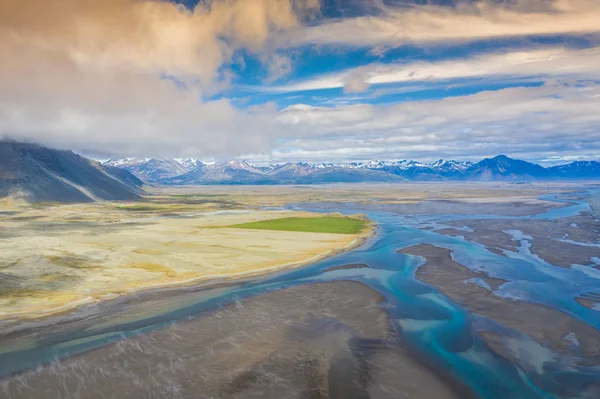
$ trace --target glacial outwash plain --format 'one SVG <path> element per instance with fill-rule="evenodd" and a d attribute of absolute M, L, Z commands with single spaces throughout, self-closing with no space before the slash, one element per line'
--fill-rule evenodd
<path fill-rule="evenodd" d="M 600 216 L 598 212 L 598 182 L 424 183 L 293 186 L 212 186 L 150 187 L 140 200 L 69 204 L 29 204 L 5 199 L 0 214 L 0 396 L 4 398 L 97 397 L 142 398 L 274 398 L 364 399 L 397 398 L 600 398 Z"/>
<path fill-rule="evenodd" d="M 325 215 L 307 212 L 264 210 L 250 203 L 239 203 L 234 195 L 190 193 L 186 194 L 159 194 L 145 198 L 143 202 L 114 202 L 79 204 L 45 204 L 8 208 L 0 213 L 2 249 L 0 256 L 1 283 L 0 288 L 0 318 L 34 318 L 154 287 L 197 283 L 201 281 L 246 277 L 286 268 L 296 267 L 357 246 L 373 233 L 373 225 L 363 216 Z"/>

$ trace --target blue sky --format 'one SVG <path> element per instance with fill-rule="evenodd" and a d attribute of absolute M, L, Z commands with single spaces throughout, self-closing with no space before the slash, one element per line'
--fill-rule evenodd
<path fill-rule="evenodd" d="M 168 3 L 152 1 L 113 0 L 109 3 L 91 0 L 88 7 L 58 14 L 41 0 L 34 0 L 30 10 L 3 5 L 0 36 L 5 44 L 0 50 L 15 61 L 0 70 L 0 135 L 106 156 L 186 156 L 207 159 L 245 158 L 256 161 L 356 161 L 374 159 L 408 159 L 431 160 L 442 158 L 473 160 L 502 153 L 546 164 L 600 158 L 600 23 L 600 2 L 595 0 L 425 1 L 293 0 L 247 0 Z M 35 14 L 50 13 L 45 25 Z"/>

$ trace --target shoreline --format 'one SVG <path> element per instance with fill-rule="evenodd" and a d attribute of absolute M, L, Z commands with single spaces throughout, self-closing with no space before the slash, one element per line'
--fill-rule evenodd
<path fill-rule="evenodd" d="M 10 324 L 22 322 L 37 322 L 55 316 L 65 315 L 87 306 L 139 294 L 171 288 L 189 288 L 195 285 L 201 285 L 202 289 L 212 289 L 214 283 L 217 287 L 222 284 L 242 282 L 247 279 L 281 271 L 302 267 L 318 261 L 350 251 L 362 245 L 375 236 L 378 228 L 378 224 L 368 219 L 368 225 L 363 232 L 357 234 L 352 241 L 343 247 L 329 250 L 315 255 L 310 258 L 262 268 L 258 267 L 254 270 L 235 273 L 194 277 L 190 279 L 141 285 L 134 287 L 126 292 L 111 294 L 104 294 L 97 297 L 90 296 L 49 310 L 33 313 L 14 313 L 0 316 L 0 326 L 5 323 Z"/>

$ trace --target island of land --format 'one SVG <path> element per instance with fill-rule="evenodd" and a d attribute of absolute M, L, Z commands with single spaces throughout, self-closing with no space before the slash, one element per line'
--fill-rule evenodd
<path fill-rule="evenodd" d="M 549 307 L 522 301 L 509 301 L 494 294 L 494 290 L 507 281 L 490 277 L 484 272 L 475 273 L 452 259 L 450 250 L 427 244 L 403 248 L 397 252 L 420 256 L 426 259 L 426 263 L 417 270 L 416 277 L 420 280 L 436 287 L 449 297 L 474 313 L 486 316 L 504 325 L 525 333 L 540 343 L 548 346 L 558 353 L 570 352 L 570 342 L 564 338 L 571 333 L 577 337 L 581 355 L 591 363 L 597 364 L 600 354 L 600 331 L 585 323 L 578 321 L 566 314 Z M 511 358 L 511 352 L 497 334 L 485 331 L 478 331 L 495 352 L 502 356 Z M 481 278 L 493 289 L 489 290 L 476 284 L 464 284 L 468 279 Z"/>
<path fill-rule="evenodd" d="M 0 318 L 34 318 L 149 288 L 195 283 L 215 279 L 231 279 L 251 276 L 286 268 L 296 267 L 359 245 L 374 231 L 373 226 L 365 217 L 278 210 L 261 210 L 217 200 L 210 195 L 197 197 L 177 196 L 148 198 L 143 202 L 108 202 L 69 205 L 49 204 L 23 206 L 1 213 L 0 239 L 3 247 L 0 258 Z"/>

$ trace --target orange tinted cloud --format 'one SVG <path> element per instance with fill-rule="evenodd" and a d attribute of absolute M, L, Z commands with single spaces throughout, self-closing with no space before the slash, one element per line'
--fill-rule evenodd
<path fill-rule="evenodd" d="M 20 52 L 30 52 L 37 48 L 40 52 L 51 51 L 81 66 L 99 68 L 129 68 L 143 70 L 158 70 L 173 74 L 192 75 L 208 80 L 214 78 L 216 71 L 222 63 L 228 60 L 232 52 L 239 48 L 246 48 L 258 52 L 270 33 L 298 25 L 298 19 L 290 0 L 223 0 L 213 2 L 210 7 L 199 6 L 193 11 L 172 3 L 160 1 L 118 0 L 27 0 L 1 0 L 0 5 L 0 39 L 3 43 L 1 58 L 19 58 Z M 312 2 L 304 2 L 300 11 L 312 9 L 319 4 Z"/>
<path fill-rule="evenodd" d="M 225 154 L 233 155 L 245 151 L 268 151 L 278 127 L 269 117 L 253 115 L 232 106 L 228 100 L 210 101 L 202 100 L 228 82 L 218 73 L 236 50 L 243 48 L 255 53 L 267 62 L 270 55 L 263 45 L 270 35 L 298 25 L 301 14 L 312 12 L 319 5 L 313 0 L 298 1 L 284 0 L 215 0 L 208 6 L 200 6 L 193 10 L 165 1 L 143 0 L 0 0 L 0 137 L 33 140 L 49 145 L 118 153 Z M 182 90 L 170 80 L 160 77 L 173 76 L 186 83 L 188 90 Z"/>

